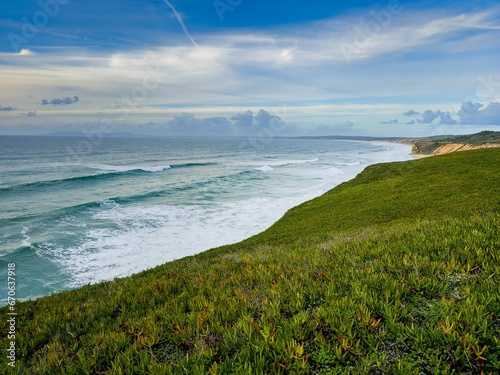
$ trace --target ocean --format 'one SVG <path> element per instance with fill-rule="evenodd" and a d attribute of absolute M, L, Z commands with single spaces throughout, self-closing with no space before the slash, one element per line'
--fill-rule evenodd
<path fill-rule="evenodd" d="M 370 164 L 411 159 L 409 146 L 390 143 L 294 139 L 209 139 L 187 138 L 107 138 L 91 141 L 76 137 L 5 137 L 0 138 L 0 265 L 6 276 L 7 263 L 16 263 L 16 297 L 20 299 L 32 298 L 132 274 L 177 259 L 215 247 L 240 241 L 267 229 L 292 207 L 322 194 L 340 183 L 352 178 Z M 6 305 L 7 281 L 0 285 L 0 305 Z"/>

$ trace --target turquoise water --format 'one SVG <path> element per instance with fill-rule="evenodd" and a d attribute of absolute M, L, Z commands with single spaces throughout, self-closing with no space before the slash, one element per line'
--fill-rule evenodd
<path fill-rule="evenodd" d="M 0 262 L 2 271 L 7 269 L 7 263 L 16 263 L 17 277 L 17 298 L 33 298 L 59 291 L 128 275 L 176 259 L 222 245 L 236 242 L 265 230 L 291 207 L 321 194 L 340 183 L 353 177 L 367 165 L 380 162 L 410 159 L 408 146 L 393 144 L 361 142 L 275 139 L 264 142 L 241 139 L 196 139 L 108 138 L 91 144 L 83 139 L 56 137 L 0 137 Z M 6 304 L 6 282 L 1 285 L 0 304 Z"/>

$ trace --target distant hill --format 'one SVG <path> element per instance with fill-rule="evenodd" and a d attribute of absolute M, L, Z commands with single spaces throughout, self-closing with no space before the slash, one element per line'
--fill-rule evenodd
<path fill-rule="evenodd" d="M 343 140 L 366 141 L 378 141 L 397 142 L 403 140 L 411 140 L 410 138 L 392 137 L 385 137 L 363 136 L 355 136 L 349 135 L 345 136 L 339 135 L 325 135 L 323 136 L 309 136 L 287 137 L 282 137 L 285 138 L 303 139 L 320 140 Z"/>
<path fill-rule="evenodd" d="M 463 151 L 475 149 L 500 147 L 500 132 L 490 131 L 483 131 L 478 133 L 467 135 L 445 135 L 435 136 L 412 140 L 412 154 L 419 155 L 436 155 L 459 151 Z"/>
<path fill-rule="evenodd" d="M 483 131 L 474 134 L 462 135 L 444 135 L 428 137 L 427 139 L 443 142 L 463 143 L 468 144 L 476 144 L 496 142 L 500 142 L 500 132 L 492 131 Z"/>
<path fill-rule="evenodd" d="M 124 132 L 114 132 L 112 133 L 101 133 L 103 137 L 110 138 L 135 138 L 154 137 L 150 135 L 138 134 Z M 85 133 L 80 131 L 81 132 L 56 132 L 47 134 L 39 135 L 45 137 L 86 137 Z"/>

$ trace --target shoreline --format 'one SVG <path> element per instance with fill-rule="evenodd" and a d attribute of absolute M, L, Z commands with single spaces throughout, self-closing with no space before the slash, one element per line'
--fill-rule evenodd
<path fill-rule="evenodd" d="M 495 284 L 490 281 L 500 270 L 494 254 L 484 250 L 495 248 L 499 233 L 498 196 L 499 179 L 483 176 L 498 176 L 499 149 L 477 151 L 415 162 L 409 171 L 407 163 L 391 163 L 374 166 L 349 183 L 292 210 L 271 229 L 238 244 L 221 247 L 127 277 L 62 293 L 16 305 L 16 312 L 31 319 L 18 319 L 16 330 L 20 333 L 16 343 L 19 353 L 34 353 L 19 358 L 19 366 L 30 372 L 84 371 L 111 373 L 115 367 L 135 372 L 170 373 L 176 368 L 195 373 L 236 373 L 248 364 L 263 373 L 276 373 L 276 357 L 294 373 L 313 373 L 329 366 L 339 374 L 351 370 L 361 374 L 370 366 L 380 365 L 380 371 L 393 374 L 401 363 L 409 373 L 436 371 L 436 365 L 428 362 L 415 363 L 414 358 L 446 358 L 451 351 L 460 353 L 464 361 L 451 363 L 459 373 L 468 373 L 476 369 L 468 360 L 474 353 L 474 348 L 465 353 L 459 335 L 448 341 L 453 324 L 471 341 L 493 343 L 483 358 L 487 366 L 499 348 L 494 339 L 500 333 L 495 323 Z M 397 349 L 409 354 L 405 362 L 377 363 L 375 359 L 394 354 L 394 345 L 380 347 L 379 333 L 404 343 Z M 417 343 L 404 341 L 416 328 L 431 333 Z M 359 345 L 354 353 L 343 349 L 338 335 L 350 334 L 346 345 Z M 338 356 L 325 365 L 323 353 L 330 353 L 337 347 Z M 342 333 L 335 327 L 348 327 Z M 482 321 L 476 318 L 479 307 Z"/>
<path fill-rule="evenodd" d="M 229 236 L 228 241 L 223 243 L 205 243 L 206 247 L 199 251 L 192 248 L 192 252 L 181 253 L 171 257 L 167 254 L 167 260 L 158 263 L 154 262 L 149 265 L 145 268 L 135 270 L 131 273 L 126 274 L 124 273 L 119 274 L 118 271 L 109 278 L 104 279 L 103 277 L 91 275 L 91 279 L 80 282 L 80 277 L 78 272 L 71 274 L 71 279 L 68 279 L 69 283 L 64 282 L 66 287 L 58 287 L 47 294 L 42 293 L 34 295 L 20 295 L 20 299 L 33 300 L 49 295 L 51 293 L 59 293 L 68 290 L 72 290 L 80 288 L 88 283 L 95 284 L 108 281 L 115 277 L 128 277 L 154 267 L 205 252 L 218 247 L 232 245 L 244 241 L 261 233 L 267 230 L 277 222 L 289 211 L 306 202 L 319 197 L 339 185 L 353 179 L 367 167 L 375 164 L 388 163 L 399 161 L 406 161 L 412 159 L 407 145 L 396 146 L 391 142 L 382 142 L 389 148 L 377 147 L 378 151 L 365 158 L 364 155 L 359 155 L 360 164 L 354 167 L 350 166 L 344 167 L 336 166 L 335 161 L 340 159 L 333 160 L 330 166 L 335 169 L 335 166 L 343 170 L 342 174 L 332 174 L 331 177 L 327 170 L 318 169 L 316 174 L 322 174 L 326 176 L 322 185 L 316 190 L 308 192 L 300 197 L 288 197 L 292 200 L 291 204 L 285 207 L 285 202 L 282 210 L 280 215 L 271 216 L 271 220 L 257 231 L 253 232 L 249 231 L 247 234 L 233 241 L 234 236 Z M 273 201 L 268 201 L 262 210 L 268 212 L 273 205 Z M 373 148 L 367 145 L 358 148 L 360 152 Z M 360 140 L 352 140 L 348 142 L 360 143 Z M 335 145 L 327 145 L 326 148 L 331 149 Z M 288 200 L 283 197 L 283 201 Z M 342 143 L 346 140 L 340 140 Z"/>

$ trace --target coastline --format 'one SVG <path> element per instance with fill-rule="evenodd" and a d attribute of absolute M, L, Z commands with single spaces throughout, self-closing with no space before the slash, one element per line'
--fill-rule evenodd
<path fill-rule="evenodd" d="M 458 373 L 467 373 L 478 368 L 468 360 L 474 355 L 474 348 L 464 348 L 461 336 L 449 341 L 452 325 L 472 342 L 491 343 L 481 362 L 487 371 L 493 370 L 499 329 L 496 323 L 496 285 L 490 278 L 500 272 L 496 253 L 487 252 L 498 244 L 499 224 L 497 188 L 500 180 L 483 176 L 498 176 L 497 164 L 500 154 L 497 150 L 476 150 L 412 163 L 411 174 L 406 163 L 381 163 L 365 169 L 359 176 L 319 197 L 295 207 L 268 230 L 237 244 L 216 248 L 127 277 L 85 287 L 16 305 L 16 312 L 31 319 L 19 319 L 17 346 L 19 352 L 32 352 L 31 356 L 19 358 L 19 365 L 32 373 L 67 370 L 109 373 L 115 368 L 152 373 L 236 373 L 245 365 L 264 373 L 275 373 L 276 365 L 292 373 L 313 373 L 327 367 L 338 373 L 349 371 L 360 373 L 375 366 L 387 373 L 395 373 L 401 362 L 408 373 L 427 372 L 449 368 L 447 363 L 431 362 L 435 357 L 448 358 L 449 352 L 456 352 L 462 360 L 449 362 Z M 395 350 L 408 353 L 396 361 L 378 362 L 374 359 L 394 355 Z M 419 342 L 405 341 L 413 332 L 429 332 Z M 324 353 L 331 353 L 336 356 L 325 364 Z M 379 344 L 389 336 L 393 338 L 387 346 Z M 415 362 L 414 358 L 424 358 L 427 362 Z"/>
<path fill-rule="evenodd" d="M 366 140 L 366 142 L 387 143 L 408 145 L 410 148 L 410 154 L 414 159 L 418 159 L 426 157 L 449 154 L 449 153 L 492 148 L 496 148 L 500 147 L 500 143 L 483 143 L 479 144 L 457 143 L 446 143 L 438 145 L 436 149 L 429 153 L 427 152 L 423 152 L 418 149 L 418 140 L 409 140 L 403 139 L 394 141 L 386 140 L 382 141 L 376 140 Z"/>
<path fill-rule="evenodd" d="M 341 142 L 358 143 L 353 152 L 346 157 L 341 156 L 346 154 L 334 144 L 325 142 L 321 148 L 312 142 L 310 151 L 321 153 L 326 150 L 325 162 L 315 166 L 313 171 L 303 163 L 296 164 L 305 166 L 297 176 L 308 184 L 302 195 L 298 180 L 290 185 L 283 185 L 289 192 L 289 196 L 269 197 L 260 194 L 242 201 L 219 203 L 213 207 L 207 205 L 191 206 L 161 206 L 135 205 L 127 206 L 118 201 L 106 200 L 92 208 L 93 218 L 110 221 L 131 218 L 122 231 L 105 232 L 101 237 L 89 237 L 84 226 L 81 232 L 82 241 L 73 245 L 68 245 L 66 254 L 54 245 L 44 248 L 44 264 L 40 265 L 39 259 L 28 262 L 25 257 L 26 249 L 20 246 L 9 254 L 9 261 L 23 261 L 25 265 L 23 272 L 40 272 L 39 284 L 34 287 L 27 282 L 20 286 L 19 297 L 35 299 L 47 295 L 77 288 L 87 284 L 94 284 L 111 280 L 115 277 L 126 277 L 156 266 L 201 253 L 217 247 L 229 245 L 243 241 L 267 230 L 289 211 L 306 202 L 318 197 L 337 186 L 353 179 L 367 167 L 376 164 L 412 160 L 406 145 L 396 145 L 390 142 L 381 142 L 384 146 L 370 146 L 357 140 L 337 140 Z M 44 275 L 44 268 L 55 260 L 59 269 L 69 271 L 56 279 Z M 29 247 L 34 249 L 39 240 L 29 230 L 35 224 L 27 223 L 25 233 L 30 242 Z M 141 236 L 148 233 L 148 224 L 151 217 L 160 223 L 154 227 L 155 238 Z M 255 177 L 272 179 L 274 171 L 260 168 Z M 99 246 L 105 247 L 105 251 L 86 252 L 86 248 L 95 249 Z M 162 174 L 153 172 L 143 172 L 149 179 Z M 246 165 L 240 168 L 254 171 L 256 165 Z M 148 252 L 135 251 L 141 246 L 147 246 Z M 191 235 L 184 235 L 183 228 L 189 228 Z M 215 222 L 219 226 L 213 230 L 209 229 Z M 48 250 L 56 248 L 56 257 Z M 270 162 L 264 158 L 262 165 Z M 239 217 L 243 211 L 248 214 Z M 304 156 L 304 160 L 314 158 Z"/>

